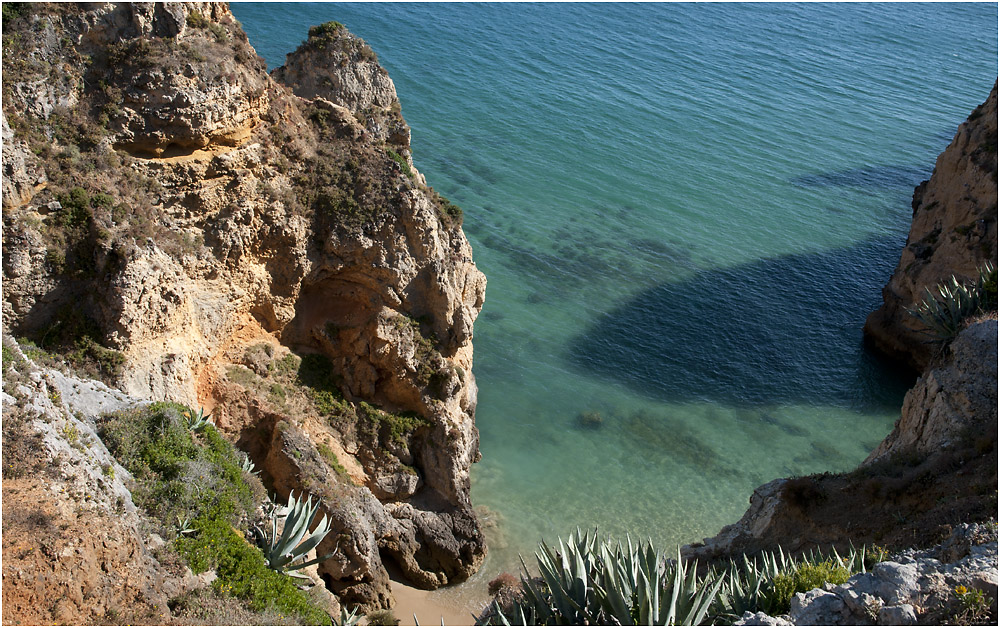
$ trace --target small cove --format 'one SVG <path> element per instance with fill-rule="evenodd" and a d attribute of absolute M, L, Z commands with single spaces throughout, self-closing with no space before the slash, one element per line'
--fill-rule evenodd
<path fill-rule="evenodd" d="M 711 535 L 741 515 L 753 488 L 776 477 L 850 469 L 890 430 L 909 382 L 863 348 L 860 329 L 897 261 L 909 228 L 912 187 L 928 176 L 959 122 L 984 99 L 996 77 L 996 5 L 339 5 L 234 4 L 233 10 L 272 69 L 302 40 L 309 25 L 337 19 L 370 43 L 394 80 L 413 135 L 414 162 L 435 188 L 465 209 L 465 230 L 490 284 L 475 336 L 482 460 L 472 471 L 472 499 L 484 512 L 491 555 L 469 586 L 434 594 L 457 600 L 479 598 L 498 571 L 518 571 L 518 553 L 528 559 L 538 542 L 594 526 L 609 534 L 649 537 L 665 548 Z"/>

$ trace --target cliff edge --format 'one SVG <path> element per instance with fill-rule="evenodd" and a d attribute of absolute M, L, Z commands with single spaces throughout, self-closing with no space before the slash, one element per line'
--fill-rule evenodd
<path fill-rule="evenodd" d="M 22 4 L 5 11 L 3 106 L 3 316 L 6 330 L 138 399 L 174 401 L 210 410 L 219 430 L 246 452 L 281 498 L 304 490 L 318 496 L 335 529 L 319 552 L 338 550 L 318 571 L 341 600 L 373 610 L 391 604 L 386 560 L 417 586 L 431 588 L 462 580 L 478 569 L 487 548 L 469 500 L 469 466 L 479 458 L 472 336 L 486 286 L 461 227 L 461 210 L 433 191 L 413 165 L 407 128 L 391 80 L 367 44 L 334 23 L 317 27 L 273 79 L 224 3 L 88 4 Z"/>
<path fill-rule="evenodd" d="M 938 158 L 931 178 L 915 188 L 912 202 L 913 218 L 910 231 L 898 265 L 882 293 L 884 304 L 868 316 L 864 327 L 865 339 L 879 350 L 920 372 L 928 365 L 936 346 L 920 322 L 907 312 L 925 297 L 925 289 L 931 288 L 955 275 L 961 280 L 975 277 L 985 261 L 997 259 L 998 168 L 997 163 L 997 88 L 996 82 L 985 102 L 974 110 L 957 131 L 951 143 Z"/>

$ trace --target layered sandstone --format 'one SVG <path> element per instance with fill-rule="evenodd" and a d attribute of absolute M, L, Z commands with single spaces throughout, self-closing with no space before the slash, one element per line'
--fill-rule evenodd
<path fill-rule="evenodd" d="M 997 259 L 997 180 L 997 88 L 996 83 L 986 101 L 974 110 L 959 128 L 952 142 L 938 158 L 931 178 L 916 187 L 912 201 L 913 218 L 908 238 L 895 271 L 883 291 L 883 305 L 869 316 L 864 327 L 866 339 L 881 351 L 920 372 L 927 365 L 938 345 L 920 322 L 907 311 L 926 297 L 925 289 L 930 289 L 954 275 L 963 280 L 974 278 L 985 261 Z"/>
<path fill-rule="evenodd" d="M 213 410 L 218 426 L 250 453 L 283 498 L 294 488 L 329 494 L 323 506 L 339 526 L 335 533 L 357 539 L 357 545 L 321 567 L 330 588 L 372 609 L 390 597 L 384 557 L 393 561 L 418 586 L 435 587 L 468 577 L 486 554 L 483 538 L 469 501 L 469 467 L 479 457 L 471 340 L 486 288 L 454 207 L 425 186 L 409 157 L 409 136 L 391 81 L 367 45 L 341 28 L 333 37 L 345 45 L 303 46 L 278 74 L 288 85 L 272 80 L 224 3 L 167 3 L 34 6 L 21 25 L 24 63 L 8 72 L 5 50 L 5 133 L 4 168 L 16 174 L 4 188 L 3 311 L 5 322 L 15 333 L 51 340 L 78 328 L 125 359 L 112 382 L 137 398 L 177 401 Z M 249 367 L 250 348 L 267 344 L 275 356 L 322 354 L 329 362 L 343 413 L 334 421 L 306 402 L 291 408 L 248 383 L 229 380 Z M 321 438 L 354 473 L 351 486 L 320 458 L 313 482 L 294 469 L 286 453 L 288 434 L 298 434 L 304 449 Z M 402 436 L 366 428 L 359 417 L 415 416 Z M 40 159 L 8 159 L 7 146 L 21 141 Z M 86 202 L 70 204 L 71 188 L 81 188 Z M 62 80 L 44 80 L 53 66 L 61 68 Z M 360 504 L 367 517 L 348 515 Z M 263 364 L 257 382 L 272 372 Z M 343 491 L 351 500 L 332 499 Z"/>

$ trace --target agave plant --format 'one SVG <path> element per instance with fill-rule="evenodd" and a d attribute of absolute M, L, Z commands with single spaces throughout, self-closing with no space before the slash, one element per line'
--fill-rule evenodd
<path fill-rule="evenodd" d="M 913 308 L 906 310 L 912 315 L 922 322 L 928 329 L 928 333 L 940 340 L 946 341 L 956 336 L 961 329 L 965 319 L 981 310 L 989 285 L 995 292 L 996 280 L 996 268 L 988 261 L 978 269 L 977 278 L 970 284 L 960 282 L 954 275 L 949 279 L 935 287 L 936 295 L 930 288 L 925 288 L 925 298 Z"/>
<path fill-rule="evenodd" d="M 192 534 L 197 531 L 197 529 L 190 527 L 190 518 L 182 518 L 179 514 L 177 517 L 177 524 L 175 527 L 175 531 L 178 536 L 186 536 Z"/>
<path fill-rule="evenodd" d="M 720 573 L 722 586 L 712 608 L 712 616 L 732 620 L 741 616 L 747 611 L 753 612 L 762 611 L 768 614 L 778 606 L 773 599 L 773 581 L 777 575 L 792 568 L 794 562 L 779 548 L 777 552 L 765 552 L 753 559 L 744 554 L 740 564 L 730 558 L 730 565 Z"/>
<path fill-rule="evenodd" d="M 343 626 L 356 626 L 362 617 L 359 613 L 359 607 L 355 607 L 352 611 L 347 611 L 345 607 L 341 606 L 339 621 L 335 620 L 333 622 L 334 625 Z"/>
<path fill-rule="evenodd" d="M 240 464 L 241 469 L 247 473 L 253 475 L 259 475 L 259 472 L 250 458 L 249 455 L 242 451 L 239 456 Z"/>
<path fill-rule="evenodd" d="M 192 416 L 190 412 L 185 411 L 183 414 L 188 429 L 193 432 L 199 432 L 203 430 L 209 425 L 214 425 L 214 422 L 210 420 L 211 413 L 205 414 L 202 406 L 196 415 Z"/>
<path fill-rule="evenodd" d="M 714 577 L 698 579 L 695 565 L 686 565 L 678 552 L 675 560 L 669 561 L 649 543 L 635 546 L 629 537 L 625 546 L 604 541 L 598 542 L 596 530 L 593 537 L 578 532 L 565 543 L 560 539 L 557 552 L 542 542 L 536 557 L 540 578 L 530 578 L 522 559 L 522 595 L 516 602 L 510 618 L 497 606 L 491 620 L 500 624 L 543 625 L 573 624 L 578 625 L 649 625 L 700 624 L 705 618 L 722 582 Z"/>
<path fill-rule="evenodd" d="M 266 518 L 270 520 L 279 517 L 285 517 L 289 512 L 289 507 L 278 504 L 274 495 L 269 495 L 262 505 L 264 512 Z"/>
<path fill-rule="evenodd" d="M 299 569 L 322 562 L 333 556 L 332 553 L 306 561 L 304 556 L 319 544 L 330 531 L 331 527 L 325 513 L 313 532 L 309 534 L 309 527 L 319 509 L 319 499 L 314 503 L 308 494 L 303 501 L 301 493 L 297 499 L 292 493 L 284 514 L 275 513 L 270 517 L 270 532 L 255 527 L 253 531 L 259 543 L 263 546 L 268 567 L 274 570 L 299 578 L 308 578 L 297 573 Z M 278 519 L 284 517 L 283 531 L 278 535 Z"/>

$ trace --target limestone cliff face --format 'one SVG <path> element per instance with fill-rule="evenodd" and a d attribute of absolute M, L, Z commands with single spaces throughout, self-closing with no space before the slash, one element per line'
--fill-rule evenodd
<path fill-rule="evenodd" d="M 253 455 L 280 493 L 306 488 L 327 495 L 324 507 L 353 541 L 352 549 L 321 567 L 330 587 L 352 601 L 375 607 L 389 599 L 383 556 L 390 556 L 417 585 L 431 587 L 466 578 L 481 564 L 486 548 L 469 500 L 469 467 L 479 457 L 474 415 L 477 391 L 472 373 L 472 328 L 484 300 L 485 278 L 477 269 L 456 208 L 428 188 L 409 157 L 409 136 L 392 83 L 368 46 L 341 28 L 312 37 L 276 75 L 285 85 L 272 79 L 224 3 L 37 5 L 12 25 L 22 36 L 4 57 L 3 315 L 11 330 L 48 341 L 76 328 L 125 359 L 113 382 L 135 397 L 173 400 L 213 409 L 219 427 Z M 322 391 L 297 403 L 286 389 L 307 377 L 275 379 L 283 366 L 310 355 L 323 355 L 329 368 Z M 347 483 L 321 455 L 310 477 L 300 474 L 301 452 L 322 442 L 353 473 Z M 268 347 L 266 364 L 251 348 Z M 321 407 L 327 393 L 338 401 Z M 351 517 L 355 505 L 367 515 Z"/>
<path fill-rule="evenodd" d="M 990 426 L 997 424 L 997 324 L 990 322 L 983 322 L 972 326 L 947 346 L 947 358 L 931 365 L 905 397 L 900 417 L 893 430 L 867 458 L 865 465 L 903 453 L 926 455 L 951 447 L 970 432 L 982 435 L 989 434 Z"/>
<path fill-rule="evenodd" d="M 391 78 L 367 44 L 349 32 L 339 23 L 331 22 L 312 29 L 308 40 L 293 53 L 287 56 L 286 64 L 276 69 L 272 74 L 276 80 L 292 88 L 296 95 L 310 99 L 321 97 L 347 108 L 359 122 L 375 135 L 404 150 L 409 151 L 410 131 L 400 113 L 401 107 Z"/>
<path fill-rule="evenodd" d="M 959 128 L 952 142 L 938 158 L 932 177 L 915 188 L 913 200 L 913 219 L 908 239 L 895 272 L 883 291 L 884 305 L 869 316 L 865 325 L 865 337 L 880 350 L 920 371 L 928 364 L 935 346 L 922 331 L 922 325 L 906 311 L 924 298 L 924 291 L 955 275 L 960 278 L 973 278 L 984 261 L 997 259 L 997 84 L 986 99 Z"/>
<path fill-rule="evenodd" d="M 190 572 L 174 573 L 154 557 L 154 536 L 139 513 L 125 484 L 129 473 L 117 463 L 97 436 L 94 419 L 96 413 L 115 411 L 142 403 L 96 382 L 66 376 L 57 371 L 37 366 L 5 335 L 2 403 L 4 420 L 3 615 L 4 624 L 96 624 L 108 622 L 162 624 L 170 617 L 169 599 L 206 584 Z"/>

